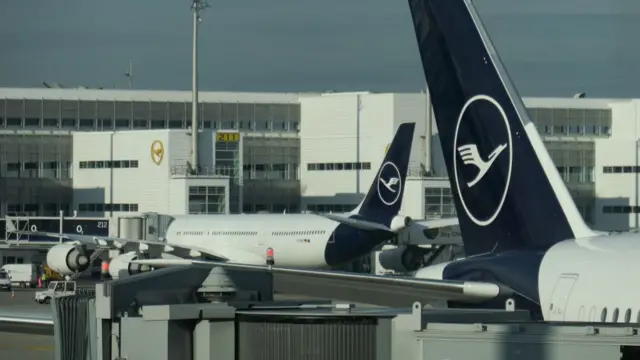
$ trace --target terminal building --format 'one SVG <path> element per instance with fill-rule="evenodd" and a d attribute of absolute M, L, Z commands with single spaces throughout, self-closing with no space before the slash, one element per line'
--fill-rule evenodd
<path fill-rule="evenodd" d="M 94 217 L 120 217 L 142 212 L 154 212 L 170 214 L 283 212 L 292 213 L 304 211 L 329 212 L 350 211 L 368 190 L 397 125 L 414 120 L 417 124 L 402 212 L 417 219 L 456 215 L 434 122 L 426 93 L 256 93 L 200 92 L 198 169 L 191 167 L 191 93 L 186 91 L 159 91 L 72 89 L 26 89 L 0 88 L 0 215 L 55 216 L 62 210 L 67 216 Z M 638 148 L 640 136 L 637 100 L 574 98 L 524 98 L 525 103 L 560 173 L 565 180 L 585 220 L 597 230 L 624 230 L 637 227 L 640 212 Z"/>

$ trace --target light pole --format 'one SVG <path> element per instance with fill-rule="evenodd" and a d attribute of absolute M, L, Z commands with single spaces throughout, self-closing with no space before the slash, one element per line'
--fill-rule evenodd
<path fill-rule="evenodd" d="M 640 229 L 640 224 L 638 224 L 639 219 L 638 208 L 640 200 L 640 191 L 638 183 L 640 180 L 638 177 L 638 168 L 640 161 L 638 154 L 638 149 L 640 146 L 640 138 L 636 138 L 634 151 L 636 160 L 636 165 L 633 169 L 635 179 L 634 184 L 635 196 L 633 210 L 635 218 L 635 224 L 633 225 L 636 229 Z"/>
<path fill-rule="evenodd" d="M 193 28 L 192 61 L 192 122 L 191 126 L 192 132 L 192 169 L 197 171 L 198 167 L 198 87 L 198 64 L 197 59 L 198 51 L 198 26 L 202 19 L 200 15 L 203 10 L 209 6 L 205 0 L 194 0 L 191 7 L 193 14 Z"/>

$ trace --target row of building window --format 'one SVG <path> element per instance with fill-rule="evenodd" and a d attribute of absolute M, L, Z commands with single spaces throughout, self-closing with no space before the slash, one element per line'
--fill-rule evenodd
<path fill-rule="evenodd" d="M 344 213 L 349 212 L 354 209 L 358 205 L 348 204 L 307 204 L 306 209 L 311 212 L 324 213 Z"/>
<path fill-rule="evenodd" d="M 330 171 L 353 170 L 367 170 L 371 169 L 371 162 L 346 162 L 344 163 L 308 163 L 307 166 L 308 171 Z"/>
<path fill-rule="evenodd" d="M 590 109 L 568 108 L 528 108 L 529 114 L 541 135 L 556 136 L 605 136 L 610 135 L 612 113 L 612 109 Z"/>
<path fill-rule="evenodd" d="M 594 172 L 594 168 L 591 166 L 558 166 L 557 169 L 562 179 L 567 183 L 595 183 Z"/>
<path fill-rule="evenodd" d="M 8 256 L 3 256 L 2 259 L 2 265 L 11 264 L 23 264 L 24 262 L 24 257 Z"/>
<path fill-rule="evenodd" d="M 604 167 L 603 168 L 603 173 L 640 173 L 640 166 L 606 166 Z"/>
<path fill-rule="evenodd" d="M 246 171 L 287 171 L 288 168 L 293 167 L 297 168 L 297 164 L 243 164 L 243 170 Z"/>
<path fill-rule="evenodd" d="M 191 119 L 179 120 L 158 120 L 136 119 L 132 120 L 126 119 L 117 119 L 114 121 L 111 119 L 83 119 L 65 118 L 61 119 L 51 118 L 46 118 L 42 119 L 38 118 L 6 118 L 6 128 L 42 128 L 76 130 L 85 130 L 89 131 L 98 130 L 108 131 L 113 129 L 122 130 L 132 129 L 136 130 L 151 129 L 181 129 L 190 127 L 191 123 Z M 231 130 L 272 131 L 299 131 L 300 127 L 298 122 L 280 121 L 221 121 L 201 120 L 199 127 L 207 129 Z M 0 128 L 3 127 L 4 119 L 0 116 Z"/>
<path fill-rule="evenodd" d="M 12 216 L 59 216 L 59 212 L 63 211 L 66 216 L 70 215 L 70 205 L 68 204 L 49 203 L 41 204 L 31 204 L 33 203 L 24 204 L 8 203 L 6 211 L 7 215 Z M 2 210 L 2 203 L 0 203 L 0 213 Z"/>
<path fill-rule="evenodd" d="M 76 129 L 83 130 L 102 130 L 106 131 L 115 129 L 120 130 L 133 129 L 137 130 L 148 129 L 181 129 L 190 127 L 190 119 L 174 119 L 170 120 L 156 119 L 114 119 L 105 118 L 99 119 L 83 118 L 79 119 L 71 118 L 39 118 L 35 117 L 21 118 L 13 117 L 4 119 L 0 116 L 0 127 L 15 128 L 58 128 L 72 130 Z M 268 120 L 246 121 L 229 120 L 225 121 L 214 121 L 205 119 L 200 121 L 200 127 L 207 129 L 230 130 L 273 131 L 284 131 L 291 132 L 300 130 L 300 122 Z M 592 125 L 588 126 L 576 125 L 547 125 L 537 124 L 538 131 L 545 136 L 606 136 L 611 135 L 610 127 L 605 125 Z"/>
<path fill-rule="evenodd" d="M 80 169 L 97 169 L 118 168 L 138 168 L 138 160 L 116 160 L 114 161 L 105 160 L 101 161 L 80 161 L 79 164 Z"/>
<path fill-rule="evenodd" d="M 554 126 L 550 125 L 541 125 L 537 125 L 539 133 L 544 136 L 607 136 L 611 135 L 611 131 L 609 126 L 597 125 L 586 126 L 576 125 L 570 125 L 566 126 L 562 125 L 558 125 Z"/>
<path fill-rule="evenodd" d="M 65 179 L 70 178 L 71 174 L 70 172 L 71 162 L 45 161 L 27 161 L 23 162 L 8 162 L 4 164 L 0 163 L 0 178 L 52 178 Z"/>
<path fill-rule="evenodd" d="M 119 101 L 86 101 L 11 99 L 0 99 L 0 128 L 6 123 L 6 127 L 54 127 L 111 130 L 115 124 L 115 128 L 184 128 L 190 126 L 192 102 L 169 102 L 147 101 L 141 102 Z M 300 120 L 300 105 L 296 103 L 267 104 L 253 103 L 207 103 L 201 102 L 198 107 L 199 118 L 204 128 L 228 129 L 252 129 L 258 131 L 297 131 Z"/>
<path fill-rule="evenodd" d="M 603 206 L 603 213 L 610 214 L 623 214 L 636 213 L 640 213 L 640 206 L 626 206 L 614 205 L 612 206 Z"/>
<path fill-rule="evenodd" d="M 82 212 L 138 212 L 138 204 L 119 204 L 97 203 L 87 203 L 78 205 L 78 210 Z"/>

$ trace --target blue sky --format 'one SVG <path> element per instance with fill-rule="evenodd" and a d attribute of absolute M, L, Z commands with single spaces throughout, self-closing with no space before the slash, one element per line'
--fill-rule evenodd
<path fill-rule="evenodd" d="M 327 0 L 320 2 L 305 0 L 209 0 L 211 6 L 206 12 L 200 28 L 200 87 L 204 90 L 268 91 L 321 91 L 328 90 L 419 91 L 424 85 L 406 0 Z M 62 7 L 60 2 L 4 1 L 0 6 L 0 86 L 40 86 L 43 81 L 57 82 L 69 86 L 127 87 L 126 71 L 129 59 L 134 60 L 134 88 L 159 89 L 190 89 L 191 19 L 188 0 L 67 0 Z M 475 0 L 477 6 L 500 54 L 520 93 L 527 96 L 568 96 L 584 90 L 590 97 L 640 97 L 640 43 L 636 40 L 640 31 L 640 0 L 537 0 Z"/>

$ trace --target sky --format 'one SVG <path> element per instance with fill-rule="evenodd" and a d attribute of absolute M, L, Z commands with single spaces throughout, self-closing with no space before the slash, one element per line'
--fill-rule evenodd
<path fill-rule="evenodd" d="M 200 28 L 199 53 L 200 89 L 223 91 L 339 91 L 416 92 L 424 88 L 424 81 L 406 0 L 242 0 L 209 0 L 210 7 L 205 11 Z M 191 89 L 192 18 L 189 0 L 67 0 L 62 7 L 60 2 L 22 1 L 3 1 L 0 5 L 0 87 L 41 87 L 44 81 L 60 83 L 68 87 L 80 86 L 114 88 L 128 88 L 128 81 L 125 75 L 130 59 L 133 64 L 133 87 L 137 89 Z M 640 0 L 474 0 L 476 6 L 512 79 L 522 96 L 569 96 L 585 91 L 589 97 L 640 97 L 640 40 Z"/>

